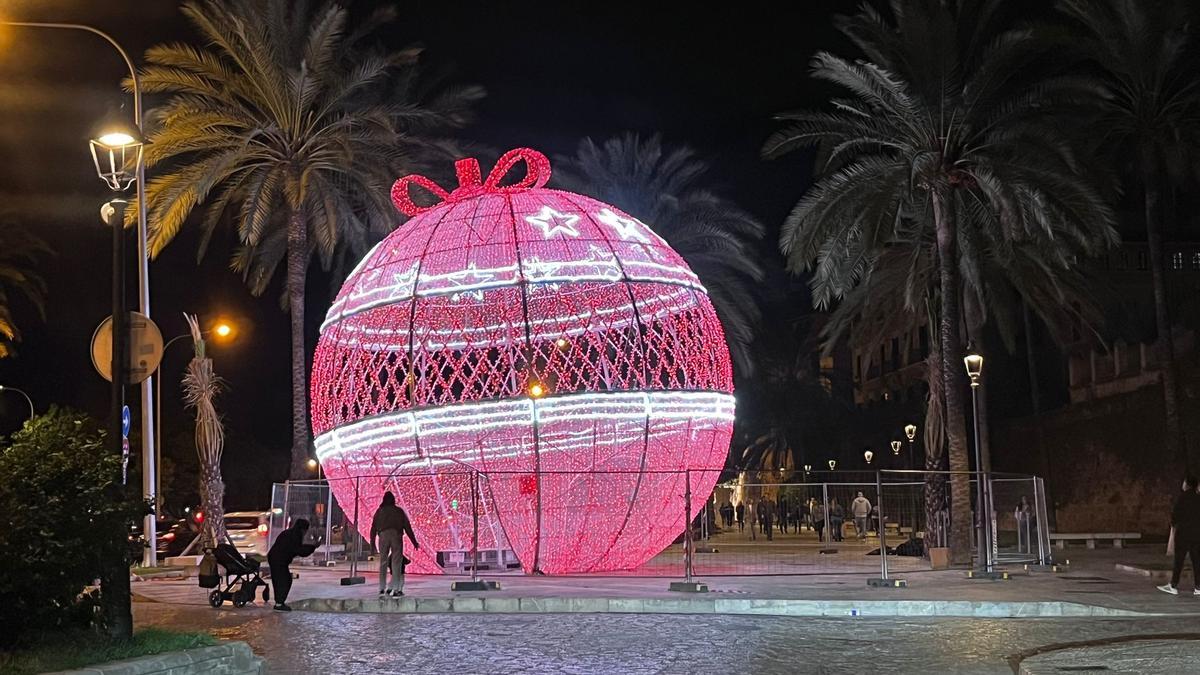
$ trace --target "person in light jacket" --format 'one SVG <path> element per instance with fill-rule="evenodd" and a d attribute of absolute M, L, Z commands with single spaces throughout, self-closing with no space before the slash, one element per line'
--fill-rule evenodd
<path fill-rule="evenodd" d="M 869 520 L 872 510 L 872 506 L 869 500 L 865 498 L 863 492 L 859 491 L 856 496 L 851 505 L 851 511 L 853 515 L 859 539 L 865 539 L 868 530 Z"/>
<path fill-rule="evenodd" d="M 397 506 L 394 494 L 389 491 L 384 494 L 381 505 L 374 515 L 370 533 L 371 542 L 374 547 L 377 536 L 380 559 L 379 574 L 379 595 L 384 596 L 398 597 L 403 596 L 404 575 L 407 561 L 404 555 L 403 537 L 405 533 L 412 542 L 415 550 L 420 548 L 407 515 L 403 509 Z M 389 568 L 391 573 L 391 580 L 389 585 L 388 576 Z"/>

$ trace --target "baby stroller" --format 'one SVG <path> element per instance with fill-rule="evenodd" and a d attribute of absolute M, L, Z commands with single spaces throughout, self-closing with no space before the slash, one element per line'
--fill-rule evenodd
<path fill-rule="evenodd" d="M 216 545 L 215 549 L 206 549 L 206 553 L 214 556 L 216 564 L 224 569 L 223 584 L 220 575 L 215 578 L 209 598 L 210 605 L 215 608 L 220 607 L 226 600 L 231 601 L 234 606 L 239 608 L 253 601 L 258 587 L 263 587 L 263 603 L 269 602 L 269 587 L 260 575 L 261 563 L 257 560 L 244 557 L 230 542 Z"/>

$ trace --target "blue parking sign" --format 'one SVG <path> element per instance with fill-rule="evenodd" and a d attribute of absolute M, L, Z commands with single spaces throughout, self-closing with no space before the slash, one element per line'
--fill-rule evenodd
<path fill-rule="evenodd" d="M 129 407 L 126 404 L 122 409 L 122 436 L 127 438 L 130 432 L 131 424 L 131 415 Z"/>

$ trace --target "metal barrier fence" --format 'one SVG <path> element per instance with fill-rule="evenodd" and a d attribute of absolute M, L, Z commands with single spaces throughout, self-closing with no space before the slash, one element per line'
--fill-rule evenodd
<path fill-rule="evenodd" d="M 370 534 L 371 520 L 385 491 L 391 491 L 409 515 L 422 549 L 404 551 L 412 561 L 409 573 L 457 575 L 538 574 L 592 574 L 674 577 L 856 573 L 888 576 L 931 569 L 927 548 L 947 546 L 953 514 L 949 511 L 953 489 L 966 487 L 974 509 L 980 476 L 926 471 L 817 472 L 788 476 L 765 472 L 719 476 L 713 471 L 649 472 L 544 472 L 540 474 L 474 471 L 457 465 L 449 470 L 282 483 L 274 485 L 270 539 L 300 517 L 311 521 L 310 539 L 319 545 L 309 564 L 350 566 L 352 576 L 373 567 Z M 1050 562 L 1045 493 L 1040 477 L 992 473 L 994 562 L 1003 565 Z M 970 512 L 973 556 L 977 557 L 977 516 Z"/>

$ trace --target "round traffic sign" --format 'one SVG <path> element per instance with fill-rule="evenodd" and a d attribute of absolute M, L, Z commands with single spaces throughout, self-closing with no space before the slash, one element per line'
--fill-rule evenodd
<path fill-rule="evenodd" d="M 152 320 L 139 312 L 129 312 L 129 370 L 125 384 L 137 384 L 149 377 L 158 367 L 162 357 L 163 342 L 160 330 Z M 91 346 L 91 354 L 94 367 L 105 380 L 112 381 L 111 369 L 112 353 L 112 320 L 111 316 L 102 321 L 93 335 Z"/>

